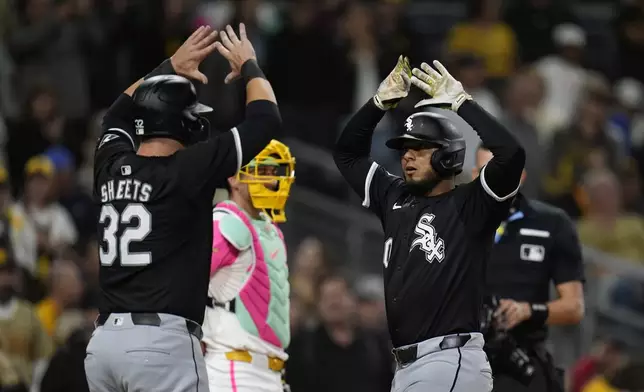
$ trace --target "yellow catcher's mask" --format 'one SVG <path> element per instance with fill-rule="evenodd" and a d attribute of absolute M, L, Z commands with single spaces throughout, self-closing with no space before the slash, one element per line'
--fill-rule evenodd
<path fill-rule="evenodd" d="M 275 223 L 286 222 L 284 207 L 289 196 L 291 186 L 295 179 L 295 159 L 286 145 L 276 140 L 272 140 L 249 164 L 241 168 L 237 175 L 238 181 L 248 184 L 249 192 L 253 206 L 266 212 Z"/>

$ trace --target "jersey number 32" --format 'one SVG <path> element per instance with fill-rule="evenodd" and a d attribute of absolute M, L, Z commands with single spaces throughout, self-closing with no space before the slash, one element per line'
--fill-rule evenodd
<path fill-rule="evenodd" d="M 130 243 L 143 241 L 151 231 L 151 215 L 144 205 L 136 203 L 132 203 L 127 205 L 121 214 L 110 204 L 103 205 L 100 212 L 99 223 L 104 224 L 103 238 L 103 244 L 100 248 L 99 255 L 101 265 L 106 266 L 111 266 L 119 255 L 120 257 L 120 266 L 138 267 L 145 266 L 151 263 L 151 256 L 150 252 L 130 252 Z M 121 225 L 129 225 L 132 221 L 138 222 L 138 226 L 125 228 L 119 237 L 117 234 Z"/>

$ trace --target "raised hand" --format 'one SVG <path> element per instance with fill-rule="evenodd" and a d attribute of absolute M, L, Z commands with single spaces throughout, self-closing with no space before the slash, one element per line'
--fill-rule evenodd
<path fill-rule="evenodd" d="M 227 59 L 231 67 L 231 72 L 225 77 L 225 83 L 228 84 L 241 76 L 241 69 L 244 63 L 249 60 L 256 60 L 256 56 L 255 51 L 251 43 L 247 37 L 245 25 L 240 22 L 239 29 L 239 39 L 230 25 L 226 26 L 225 31 L 220 32 L 221 42 L 215 43 L 217 49 L 223 57 Z"/>
<path fill-rule="evenodd" d="M 411 69 L 408 58 L 401 55 L 395 67 L 379 86 L 376 94 L 374 98 L 374 102 L 381 110 L 388 110 L 397 106 L 400 101 L 407 96 L 411 86 Z"/>
<path fill-rule="evenodd" d="M 449 106 L 453 111 L 457 111 L 461 104 L 468 99 L 473 99 L 470 95 L 466 93 L 461 83 L 454 78 L 440 62 L 434 61 L 433 63 L 438 72 L 426 63 L 421 63 L 421 69 L 415 68 L 412 71 L 413 76 L 410 83 L 427 93 L 432 98 L 423 100 L 415 105 L 416 108 L 423 106 Z"/>
<path fill-rule="evenodd" d="M 203 60 L 215 50 L 215 43 L 218 33 L 209 26 L 201 26 L 181 45 L 170 59 L 174 69 L 177 74 L 191 79 L 198 80 L 204 84 L 208 83 L 207 77 L 198 70 L 199 66 Z"/>

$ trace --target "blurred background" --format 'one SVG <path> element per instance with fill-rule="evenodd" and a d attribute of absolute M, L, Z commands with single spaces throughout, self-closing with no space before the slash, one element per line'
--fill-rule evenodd
<path fill-rule="evenodd" d="M 285 125 L 284 140 L 297 158 L 297 178 L 283 227 L 290 253 L 293 340 L 316 325 L 348 327 L 355 330 L 348 349 L 307 350 L 301 341 L 288 366 L 294 378 L 311 376 L 296 365 L 311 360 L 326 374 L 323 391 L 389 391 L 388 379 L 377 378 L 391 369 L 384 313 L 384 292 L 380 277 L 383 239 L 377 219 L 364 211 L 334 166 L 329 152 L 346 119 L 372 96 L 401 53 L 408 54 L 414 66 L 439 58 L 482 106 L 508 126 L 527 149 L 525 194 L 562 207 L 577 223 L 586 266 L 586 317 L 579 327 L 552 329 L 551 348 L 558 364 L 566 369 L 570 391 L 582 391 L 583 384 L 593 378 L 642 378 L 644 371 L 617 372 L 628 360 L 644 353 L 644 199 L 641 194 L 644 167 L 644 1 L 486 0 L 299 0 L 295 1 L 103 0 L 0 0 L 0 388 L 21 383 L 35 391 L 87 391 L 83 371 L 84 351 L 96 313 L 98 254 L 95 227 L 97 212 L 91 198 L 93 146 L 99 134 L 101 114 L 125 88 L 170 56 L 196 26 L 246 23 L 260 63 L 276 91 Z M 211 82 L 199 88 L 202 101 L 216 109 L 209 121 L 223 131 L 243 119 L 244 88 L 241 84 L 223 85 L 229 64 L 216 53 L 200 67 Z M 374 139 L 373 156 L 391 172 L 399 172 L 398 159 L 384 148 L 384 140 L 399 131 L 400 120 L 417 102 L 410 98 L 380 124 Z M 478 137 L 468 134 L 469 153 L 462 181 L 468 181 Z"/>

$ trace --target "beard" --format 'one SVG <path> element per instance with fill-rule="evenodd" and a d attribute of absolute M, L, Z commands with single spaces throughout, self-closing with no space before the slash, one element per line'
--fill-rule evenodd
<path fill-rule="evenodd" d="M 422 180 L 412 180 L 405 177 L 405 181 L 407 188 L 412 195 L 417 196 L 424 196 L 431 192 L 442 180 L 438 178 L 426 178 Z"/>

